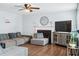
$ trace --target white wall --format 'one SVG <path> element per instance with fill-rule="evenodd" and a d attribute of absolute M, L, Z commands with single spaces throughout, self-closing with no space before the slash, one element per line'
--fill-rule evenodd
<path fill-rule="evenodd" d="M 11 13 L 6 11 L 1 11 L 0 9 L 0 33 L 4 33 L 17 32 L 18 31 L 22 32 L 22 17 L 16 14 Z M 8 18 L 10 22 L 11 23 L 5 23 Z"/>
<path fill-rule="evenodd" d="M 32 35 L 34 32 L 33 33 L 34 29 L 33 30 L 34 26 L 38 26 L 36 27 L 41 26 L 40 23 L 40 17 L 45 16 L 47 16 L 49 19 L 49 21 L 52 21 L 53 24 L 51 25 L 53 25 L 52 30 L 53 32 L 55 27 L 53 26 L 55 25 L 54 22 L 57 21 L 61 21 L 70 20 L 75 20 L 75 11 L 74 10 L 72 11 L 64 11 L 55 13 L 49 12 L 36 12 L 23 15 L 23 34 Z M 74 29 L 74 24 L 73 23 L 75 22 L 72 21 L 72 26 L 73 24 L 72 29 L 73 31 Z M 50 22 L 49 23 L 47 26 L 50 26 Z M 44 28 L 43 26 L 42 28 Z"/>
<path fill-rule="evenodd" d="M 79 5 L 78 3 L 77 15 L 77 28 L 79 31 Z"/>

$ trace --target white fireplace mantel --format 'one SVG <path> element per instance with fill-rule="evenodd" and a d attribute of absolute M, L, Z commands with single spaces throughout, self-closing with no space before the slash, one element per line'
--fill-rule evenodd
<path fill-rule="evenodd" d="M 34 33 L 38 32 L 36 31 L 39 30 L 51 30 L 52 31 L 53 30 L 53 26 L 34 26 Z"/>

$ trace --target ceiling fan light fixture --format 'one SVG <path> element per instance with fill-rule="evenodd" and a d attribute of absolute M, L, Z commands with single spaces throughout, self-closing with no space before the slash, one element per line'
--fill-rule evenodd
<path fill-rule="evenodd" d="M 26 12 L 33 12 L 35 10 L 39 10 L 40 8 L 39 7 L 35 7 L 31 4 L 24 4 L 24 6 L 22 7 L 23 8 L 18 10 L 24 10 Z"/>
<path fill-rule="evenodd" d="M 25 9 L 25 12 L 30 12 L 30 11 Z"/>

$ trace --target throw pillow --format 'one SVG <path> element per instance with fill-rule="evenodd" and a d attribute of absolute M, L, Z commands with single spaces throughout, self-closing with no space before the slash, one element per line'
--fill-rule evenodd
<path fill-rule="evenodd" d="M 16 35 L 16 37 L 21 37 L 21 32 L 17 32 Z"/>
<path fill-rule="evenodd" d="M 16 37 L 16 33 L 8 33 L 9 37 L 9 39 L 17 38 Z"/>
<path fill-rule="evenodd" d="M 37 33 L 37 38 L 44 38 L 43 35 L 43 33 Z"/>

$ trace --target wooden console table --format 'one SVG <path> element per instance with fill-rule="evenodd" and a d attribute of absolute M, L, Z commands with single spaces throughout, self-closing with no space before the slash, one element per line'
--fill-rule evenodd
<path fill-rule="evenodd" d="M 70 38 L 70 33 L 68 32 L 53 32 L 53 43 L 55 44 L 64 45 L 62 46 L 67 46 L 67 42 Z"/>

